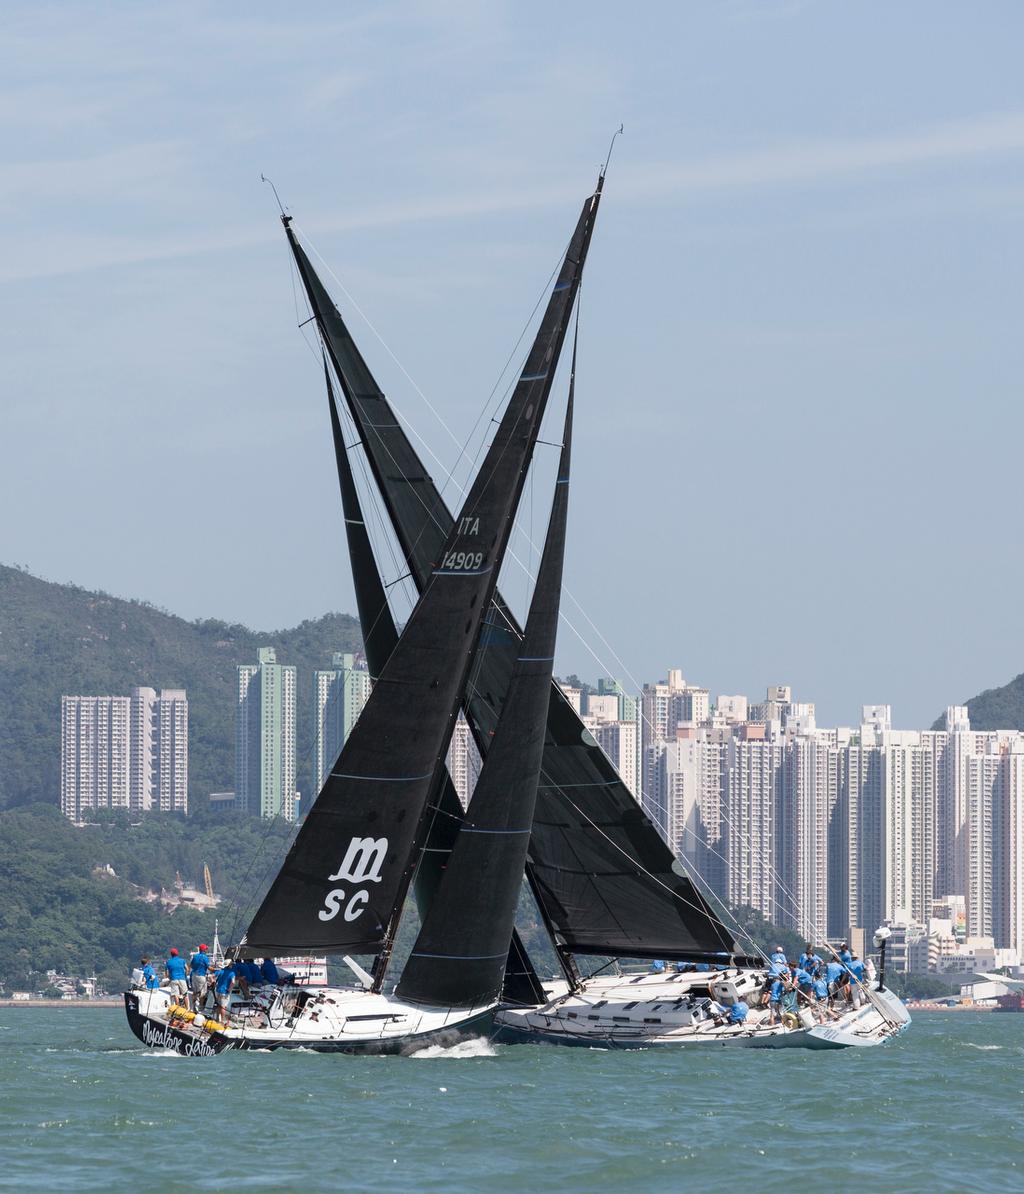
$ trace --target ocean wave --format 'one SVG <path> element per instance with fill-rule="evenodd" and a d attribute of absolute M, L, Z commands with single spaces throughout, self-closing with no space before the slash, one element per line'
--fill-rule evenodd
<path fill-rule="evenodd" d="M 463 1059 L 471 1058 L 492 1057 L 497 1056 L 496 1049 L 487 1038 L 481 1037 L 460 1041 L 450 1046 L 436 1045 L 427 1046 L 408 1055 L 417 1059 L 442 1058 Z"/>
<path fill-rule="evenodd" d="M 991 1044 L 978 1044 L 971 1042 L 962 1042 L 968 1047 L 983 1051 L 1003 1050 L 1004 1046 Z"/>

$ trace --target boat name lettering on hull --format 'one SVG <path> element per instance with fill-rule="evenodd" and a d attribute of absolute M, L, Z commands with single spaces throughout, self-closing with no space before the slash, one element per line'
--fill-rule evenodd
<path fill-rule="evenodd" d="M 157 1026 L 148 1020 L 144 1020 L 142 1026 L 142 1036 L 145 1044 L 154 1048 L 168 1048 L 179 1054 L 186 1056 L 214 1056 L 217 1050 L 202 1040 L 187 1041 L 169 1029 Z"/>

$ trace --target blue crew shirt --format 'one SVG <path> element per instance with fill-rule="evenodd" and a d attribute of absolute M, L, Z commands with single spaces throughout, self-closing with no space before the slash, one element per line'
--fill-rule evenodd
<path fill-rule="evenodd" d="M 143 978 L 147 989 L 154 989 L 158 988 L 160 984 L 160 980 L 151 964 L 146 964 L 142 969 Z"/>
<path fill-rule="evenodd" d="M 800 987 L 808 987 L 812 985 L 813 981 L 812 976 L 806 969 L 798 968 L 791 972 Z"/>
<path fill-rule="evenodd" d="M 184 981 L 186 977 L 186 965 L 184 959 L 179 956 L 175 955 L 169 957 L 166 963 L 166 967 L 169 979 L 173 981 Z"/>
<path fill-rule="evenodd" d="M 826 976 L 827 980 L 830 985 L 836 981 L 841 976 L 845 969 L 841 963 L 833 961 L 827 964 L 826 971 Z"/>
<path fill-rule="evenodd" d="M 190 965 L 190 974 L 208 975 L 211 964 L 210 956 L 204 952 L 198 952 L 191 958 Z"/>
<path fill-rule="evenodd" d="M 820 1000 L 827 999 L 828 993 L 828 985 L 824 979 L 816 978 L 813 984 L 815 996 Z"/>
<path fill-rule="evenodd" d="M 272 958 L 265 958 L 260 968 L 261 975 L 265 982 L 272 984 L 277 984 L 280 980 L 280 975 L 275 963 Z"/>
<path fill-rule="evenodd" d="M 243 963 L 244 971 L 244 976 L 250 984 L 258 984 L 263 982 L 263 976 L 260 968 L 254 961 L 248 960 Z"/>
<path fill-rule="evenodd" d="M 741 1023 L 746 1019 L 749 1009 L 747 1003 L 742 1000 L 737 1000 L 729 1007 L 728 1019 L 730 1023 Z"/>
<path fill-rule="evenodd" d="M 666 968 L 666 964 L 664 960 L 655 960 L 651 962 L 650 973 L 658 973 L 656 974 L 664 973 Z"/>
<path fill-rule="evenodd" d="M 786 954 L 781 951 L 775 951 L 770 956 L 770 962 L 775 963 L 779 963 L 785 966 L 788 966 L 788 960 Z"/>
<path fill-rule="evenodd" d="M 229 993 L 234 977 L 234 966 L 225 966 L 218 974 L 215 987 L 217 993 L 222 995 Z"/>
<path fill-rule="evenodd" d="M 770 990 L 770 1002 L 776 1004 L 780 1002 L 784 991 L 784 985 L 781 978 L 777 978 L 772 984 Z"/>
<path fill-rule="evenodd" d="M 842 949 L 839 954 L 839 958 L 847 967 L 852 959 L 852 955 L 849 949 Z"/>
<path fill-rule="evenodd" d="M 815 953 L 803 953 L 799 959 L 799 966 L 808 971 L 813 971 L 819 963 L 820 960 Z"/>
<path fill-rule="evenodd" d="M 865 969 L 864 962 L 859 959 L 853 959 L 848 963 L 847 968 L 858 982 L 864 982 Z"/>

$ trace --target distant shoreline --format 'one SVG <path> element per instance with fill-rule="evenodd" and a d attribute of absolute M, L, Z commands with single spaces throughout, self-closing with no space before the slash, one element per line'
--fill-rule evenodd
<path fill-rule="evenodd" d="M 998 1010 L 995 1006 L 971 1004 L 946 1004 L 923 1000 L 909 1000 L 906 1006 L 912 1011 L 944 1012 L 994 1012 Z"/>
<path fill-rule="evenodd" d="M 53 1008 L 115 1008 L 121 1006 L 122 1001 L 117 998 L 105 999 L 77 1000 L 45 999 L 15 1000 L 8 999 L 0 1000 L 0 1010 L 11 1008 L 38 1008 L 42 1007 Z"/>

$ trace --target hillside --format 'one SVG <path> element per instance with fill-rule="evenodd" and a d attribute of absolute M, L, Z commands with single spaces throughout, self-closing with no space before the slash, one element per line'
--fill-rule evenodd
<path fill-rule="evenodd" d="M 986 690 L 965 702 L 969 712 L 971 728 L 981 730 L 1012 729 L 1024 730 L 1024 672 L 1003 686 Z M 941 730 L 944 726 L 944 714 L 937 719 L 932 728 Z"/>
<path fill-rule="evenodd" d="M 190 703 L 190 805 L 204 808 L 209 792 L 234 787 L 234 698 L 237 664 L 255 662 L 257 646 L 275 645 L 279 661 L 297 666 L 297 786 L 307 796 L 312 786 L 312 673 L 330 662 L 332 652 L 357 650 L 361 642 L 357 620 L 345 614 L 329 614 L 291 629 L 263 633 L 217 620 L 189 622 L 145 603 L 45 581 L 17 569 L 0 565 L 0 807 L 59 801 L 60 703 L 61 694 L 128 694 L 132 686 L 185 687 Z"/>
<path fill-rule="evenodd" d="M 51 805 L 37 804 L 0 812 L 0 983 L 10 989 L 39 989 L 39 973 L 51 969 L 82 976 L 96 973 L 107 990 L 118 990 L 142 952 L 164 956 L 172 944 L 184 950 L 212 937 L 216 915 L 225 941 L 241 928 L 280 861 L 292 829 L 288 825 L 249 818 L 221 818 L 205 812 L 189 819 L 160 813 L 145 815 L 139 824 L 130 825 L 126 812 L 111 813 L 105 823 L 77 829 Z M 169 914 L 160 905 L 137 898 L 141 892 L 171 887 L 179 870 L 186 883 L 199 884 L 204 861 L 211 867 L 216 889 L 224 898 L 216 914 L 182 907 Z"/>
<path fill-rule="evenodd" d="M 0 989 L 39 990 L 49 969 L 84 977 L 95 973 L 106 991 L 119 991 L 142 952 L 161 960 L 172 945 L 184 951 L 212 938 L 216 920 L 223 945 L 237 941 L 279 866 L 294 828 L 279 821 L 224 817 L 204 811 L 187 818 L 151 812 L 133 824 L 122 810 L 107 814 L 102 823 L 76 828 L 52 805 L 38 804 L 0 811 Z M 171 889 L 179 872 L 187 885 L 201 885 L 203 863 L 209 864 L 221 903 L 217 910 L 204 912 L 182 906 L 170 913 L 157 903 L 138 898 L 149 890 Z M 517 922 L 534 959 L 546 974 L 558 967 L 531 901 L 524 894 Z M 411 903 L 404 914 L 393 957 L 394 973 L 399 973 L 420 925 Z M 334 979 L 342 982 L 347 970 L 332 959 Z"/>

